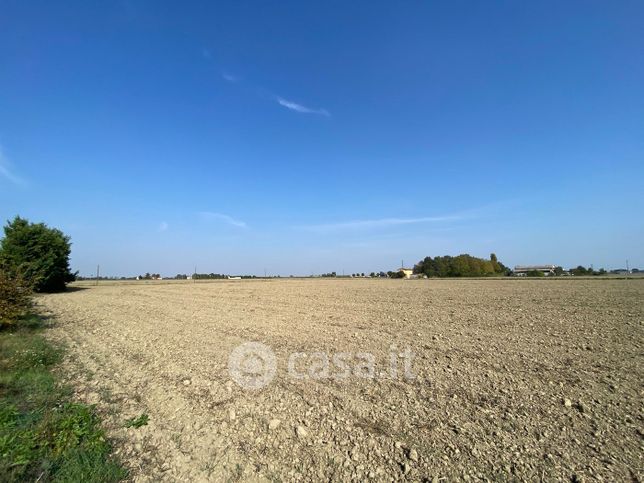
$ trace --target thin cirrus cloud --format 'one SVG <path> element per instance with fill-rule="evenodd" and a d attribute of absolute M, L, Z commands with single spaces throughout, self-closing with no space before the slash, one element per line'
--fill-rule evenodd
<path fill-rule="evenodd" d="M 231 74 L 227 72 L 223 72 L 221 75 L 223 79 L 227 81 L 227 82 L 234 83 L 238 82 L 240 79 L 238 76 Z"/>
<path fill-rule="evenodd" d="M 159 225 L 158 230 L 160 232 L 168 231 L 169 225 L 166 221 L 162 221 Z"/>
<path fill-rule="evenodd" d="M 310 108 L 301 104 L 276 96 L 276 100 L 278 104 L 288 109 L 299 113 L 320 115 L 330 117 L 331 115 L 329 111 L 323 108 Z"/>
<path fill-rule="evenodd" d="M 274 94 L 261 87 L 255 86 L 256 93 L 261 97 L 267 96 L 271 98 L 281 106 L 292 111 L 303 114 L 313 114 L 327 117 L 331 117 L 331 113 L 325 108 L 312 108 L 285 98 Z M 242 78 L 225 70 L 221 72 L 222 79 L 229 83 L 236 84 L 242 81 Z M 210 59 L 210 55 L 208 51 L 208 56 L 204 55 L 207 59 Z"/>
<path fill-rule="evenodd" d="M 359 220 L 335 223 L 308 225 L 297 227 L 305 230 L 319 233 L 336 232 L 334 231 L 385 228 L 404 225 L 427 223 L 431 223 L 455 221 L 463 219 L 463 215 L 451 215 L 427 217 L 409 218 L 388 218 L 364 220 Z"/>
<path fill-rule="evenodd" d="M 25 180 L 15 174 L 14 173 L 11 167 L 11 164 L 4 154 L 2 147 L 0 145 L 0 178 L 3 178 L 16 185 L 25 185 Z"/>
<path fill-rule="evenodd" d="M 205 211 L 199 212 L 199 214 L 203 221 L 219 221 L 227 224 L 233 226 L 241 228 L 247 228 L 247 225 L 244 221 L 238 220 L 228 215 L 220 213 Z"/>

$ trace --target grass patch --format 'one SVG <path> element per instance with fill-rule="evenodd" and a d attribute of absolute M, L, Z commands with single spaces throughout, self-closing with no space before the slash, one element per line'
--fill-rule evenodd
<path fill-rule="evenodd" d="M 61 360 L 62 352 L 41 336 L 42 322 L 38 317 L 30 316 L 8 329 L 0 330 L 0 481 L 114 482 L 123 479 L 126 475 L 125 470 L 109 457 L 111 450 L 93 407 L 71 402 L 69 389 L 58 385 L 51 368 Z"/>
<path fill-rule="evenodd" d="M 143 413 L 139 417 L 135 417 L 131 418 L 126 421 L 125 426 L 127 428 L 139 428 L 148 424 L 149 418 L 148 414 Z"/>

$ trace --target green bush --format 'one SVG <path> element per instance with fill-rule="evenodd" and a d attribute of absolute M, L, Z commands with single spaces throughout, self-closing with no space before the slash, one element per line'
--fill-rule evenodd
<path fill-rule="evenodd" d="M 61 291 L 65 289 L 66 283 L 75 280 L 75 274 L 71 273 L 69 266 L 69 258 L 71 250 L 70 239 L 57 229 L 51 228 L 42 223 L 35 224 L 17 216 L 13 221 L 7 223 L 4 229 L 5 237 L 0 243 L 0 268 L 14 278 L 20 273 L 36 291 L 49 292 Z"/>
<path fill-rule="evenodd" d="M 529 270 L 526 275 L 529 277 L 545 277 L 545 273 L 539 270 Z"/>
<path fill-rule="evenodd" d="M 0 328 L 14 324 L 20 318 L 27 314 L 31 306 L 31 289 L 27 282 L 19 275 L 12 276 L 0 269 Z"/>

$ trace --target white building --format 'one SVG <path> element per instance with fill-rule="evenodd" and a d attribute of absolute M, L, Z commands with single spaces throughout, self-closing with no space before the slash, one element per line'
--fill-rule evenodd
<path fill-rule="evenodd" d="M 533 266 L 515 266 L 514 271 L 514 276 L 527 276 L 527 273 L 533 271 L 538 271 L 543 273 L 547 276 L 555 274 L 555 265 L 537 265 Z"/>

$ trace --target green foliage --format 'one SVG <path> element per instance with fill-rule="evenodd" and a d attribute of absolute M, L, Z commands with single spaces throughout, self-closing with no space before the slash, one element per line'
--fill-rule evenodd
<path fill-rule="evenodd" d="M 224 274 L 219 274 L 211 273 L 207 274 L 203 273 L 203 274 L 196 273 L 192 275 L 193 280 L 194 279 L 200 280 L 205 279 L 226 279 L 228 276 Z"/>
<path fill-rule="evenodd" d="M 51 228 L 42 223 L 34 224 L 18 216 L 12 221 L 7 223 L 4 228 L 5 237 L 0 244 L 0 267 L 12 277 L 22 276 L 36 291 L 51 292 L 64 290 L 67 282 L 75 280 L 75 274 L 71 273 L 69 266 L 69 258 L 71 250 L 70 239 L 57 229 Z"/>
<path fill-rule="evenodd" d="M 139 428 L 148 424 L 149 418 L 150 417 L 146 414 L 144 413 L 140 415 L 141 416 L 131 418 L 126 421 L 125 426 L 127 428 Z"/>
<path fill-rule="evenodd" d="M 401 279 L 405 277 L 404 273 L 400 271 L 388 271 L 387 274 L 388 277 L 394 279 Z"/>
<path fill-rule="evenodd" d="M 491 254 L 490 260 L 483 259 L 474 257 L 467 254 L 462 254 L 455 257 L 449 256 L 441 256 L 433 258 L 427 257 L 414 266 L 414 273 L 419 274 L 423 274 L 429 277 L 481 277 L 507 275 L 509 270 L 497 259 L 496 254 Z"/>
<path fill-rule="evenodd" d="M 17 320 L 26 315 L 31 306 L 31 288 L 20 274 L 11 275 L 0 268 L 0 328 L 15 324 Z"/>
<path fill-rule="evenodd" d="M 545 277 L 545 273 L 539 270 L 531 270 L 526 273 L 527 278 L 528 277 Z"/>
<path fill-rule="evenodd" d="M 570 269 L 570 270 L 571 275 L 577 276 L 594 275 L 594 270 L 591 268 L 586 268 L 580 265 L 575 268 Z"/>
<path fill-rule="evenodd" d="M 13 330 L 0 331 L 0 481 L 12 482 L 17 481 L 114 482 L 124 478 L 127 474 L 119 465 L 110 459 L 110 447 L 101 428 L 93 407 L 69 402 L 69 389 L 57 384 L 51 368 L 60 361 L 61 352 L 38 333 L 42 324 L 39 318 L 23 319 Z"/>

